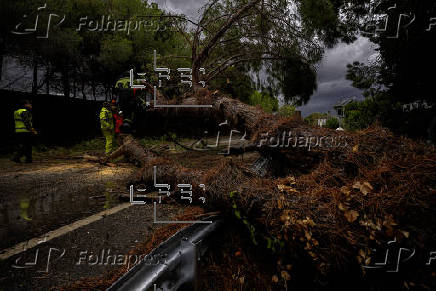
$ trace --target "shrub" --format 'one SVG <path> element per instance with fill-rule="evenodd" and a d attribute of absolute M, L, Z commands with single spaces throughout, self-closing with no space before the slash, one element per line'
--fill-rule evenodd
<path fill-rule="evenodd" d="M 335 129 L 339 127 L 339 120 L 337 118 L 331 117 L 327 119 L 326 123 L 326 127 L 331 129 Z"/>
<path fill-rule="evenodd" d="M 292 117 L 292 116 L 295 112 L 295 106 L 290 105 L 286 104 L 279 108 L 278 113 L 280 117 L 284 117 L 288 118 Z"/>
<path fill-rule="evenodd" d="M 267 112 L 271 112 L 279 110 L 278 109 L 278 100 L 275 98 L 266 93 L 255 91 L 250 95 L 249 100 L 249 104 L 254 106 L 259 105 Z"/>

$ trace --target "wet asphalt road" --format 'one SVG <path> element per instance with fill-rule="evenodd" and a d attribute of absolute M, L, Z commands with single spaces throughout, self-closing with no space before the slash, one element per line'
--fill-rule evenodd
<path fill-rule="evenodd" d="M 87 219 L 93 215 L 121 204 L 119 197 L 128 194 L 128 181 L 137 169 L 127 164 L 121 164 L 116 167 L 109 167 L 80 160 L 64 160 L 38 161 L 30 165 L 17 165 L 5 159 L 0 159 L 0 256 L 8 248 L 64 226 L 83 219 Z M 135 263 L 135 257 L 127 257 L 129 251 L 140 243 L 149 240 L 162 224 L 153 224 L 153 204 L 137 205 L 128 204 L 127 208 L 98 220 L 31 248 L 0 261 L 0 290 L 58 290 L 60 286 L 67 287 L 77 280 L 92 277 L 97 277 L 119 268 L 123 265 Z M 160 204 L 158 208 L 158 217 L 164 220 L 180 215 L 186 209 L 177 205 Z"/>
<path fill-rule="evenodd" d="M 18 254 L 0 262 L 0 290 L 57 290 L 61 287 L 67 288 L 77 280 L 101 276 L 106 273 L 117 269 L 124 265 L 133 266 L 140 256 L 129 256 L 129 251 L 134 249 L 136 245 L 151 238 L 156 230 L 163 225 L 153 223 L 153 207 L 150 203 L 145 205 L 135 205 L 83 227 Z M 159 218 L 164 219 L 179 214 L 183 211 L 179 206 L 162 204 L 159 208 Z"/>
<path fill-rule="evenodd" d="M 128 193 L 127 181 L 136 169 L 129 165 L 121 165 L 117 167 L 107 167 L 94 163 L 85 162 L 81 160 L 71 161 L 64 160 L 45 162 L 40 161 L 29 165 L 18 165 L 8 160 L 0 160 L 0 250 L 20 242 L 42 234 L 82 218 L 112 207 L 120 203 L 118 196 Z"/>

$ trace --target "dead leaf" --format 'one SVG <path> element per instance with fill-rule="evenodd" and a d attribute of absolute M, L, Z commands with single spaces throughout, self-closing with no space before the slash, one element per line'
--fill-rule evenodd
<path fill-rule="evenodd" d="M 410 234 L 409 233 L 409 232 L 401 230 L 399 231 L 405 236 L 403 237 L 408 238 Z"/>
<path fill-rule="evenodd" d="M 310 240 L 312 235 L 311 232 L 309 232 L 305 231 L 305 236 L 307 240 Z"/>
<path fill-rule="evenodd" d="M 359 255 L 362 257 L 365 257 L 365 253 L 363 249 L 360 249 L 359 251 Z"/>
<path fill-rule="evenodd" d="M 281 199 L 278 199 L 277 201 L 277 205 L 278 209 L 283 209 L 283 204 Z"/>
<path fill-rule="evenodd" d="M 286 269 L 289 270 L 293 269 L 292 268 L 292 265 L 288 264 L 287 266 L 286 264 Z"/>
<path fill-rule="evenodd" d="M 338 207 L 341 211 L 345 211 L 346 210 L 345 206 L 341 203 L 340 204 L 339 202 Z"/>
<path fill-rule="evenodd" d="M 306 225 L 308 225 L 312 227 L 316 225 L 315 224 L 313 220 L 311 218 L 307 217 L 305 217 L 307 218 L 303 220 L 302 223 Z"/>
<path fill-rule="evenodd" d="M 358 147 L 359 147 L 357 143 L 354 147 L 353 145 L 352 152 L 358 152 Z"/>
<path fill-rule="evenodd" d="M 369 256 L 367 259 L 366 257 L 365 264 L 367 266 L 370 264 L 371 260 L 371 259 Z"/>
<path fill-rule="evenodd" d="M 293 187 L 281 184 L 277 185 L 278 189 L 282 192 L 293 193 L 297 193 L 299 192 L 295 189 Z"/>
<path fill-rule="evenodd" d="M 292 185 L 296 184 L 296 180 L 295 177 L 291 176 L 288 176 L 286 179 L 287 183 L 291 185 Z"/>
<path fill-rule="evenodd" d="M 353 189 L 356 189 L 361 191 L 364 196 L 366 195 L 373 190 L 373 187 L 369 184 L 371 183 L 365 182 L 363 183 L 357 182 L 353 185 Z"/>
<path fill-rule="evenodd" d="M 340 188 L 341 194 L 342 192 L 345 196 L 349 196 L 350 194 L 350 189 L 349 191 L 348 187 L 344 186 Z"/>
<path fill-rule="evenodd" d="M 348 211 L 344 213 L 345 218 L 346 216 L 347 221 L 351 223 L 355 221 L 359 216 L 359 213 L 357 211 L 353 210 L 349 211 Z"/>
<path fill-rule="evenodd" d="M 361 184 L 360 182 L 355 182 L 357 183 L 353 184 L 353 189 L 355 189 L 360 190 Z"/>
<path fill-rule="evenodd" d="M 277 275 L 273 275 L 272 278 L 272 282 L 276 283 L 280 280 L 279 279 Z"/>
<path fill-rule="evenodd" d="M 288 281 L 292 278 L 291 277 L 287 271 L 281 271 L 281 277 L 287 281 Z"/>

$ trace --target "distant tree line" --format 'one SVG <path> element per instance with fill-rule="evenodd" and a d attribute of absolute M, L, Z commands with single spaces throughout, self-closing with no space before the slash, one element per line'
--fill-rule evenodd
<path fill-rule="evenodd" d="M 33 93 L 45 88 L 47 94 L 51 86 L 58 86 L 65 96 L 72 96 L 76 91 L 85 99 L 95 97 L 96 86 L 103 86 L 105 90 L 105 95 L 109 97 L 118 77 L 130 69 L 135 69 L 135 72 L 148 72 L 147 77 L 152 78 L 153 49 L 157 51 L 159 57 L 163 55 L 186 56 L 187 48 L 186 44 L 179 34 L 169 29 L 173 22 L 180 20 L 169 17 L 154 4 L 149 4 L 145 1 L 135 0 L 85 1 L 81 0 L 8 1 L 1 1 L 0 12 L 0 56 L 1 60 L 7 55 L 17 57 L 20 61 L 33 69 Z M 79 24 L 84 22 L 84 18 L 88 19 L 88 25 L 109 17 L 115 19 L 134 22 L 153 23 L 155 27 L 149 29 L 135 30 L 128 33 L 121 29 L 103 31 L 79 28 Z M 38 16 L 38 29 L 35 33 L 23 34 L 13 34 L 17 24 L 21 22 L 20 29 L 33 27 Z M 166 64 L 177 66 L 189 66 L 189 59 L 179 58 L 165 59 Z M 41 38 L 46 32 L 50 14 L 56 14 L 51 17 L 48 38 Z M 92 96 L 86 96 L 85 86 L 92 87 Z M 46 73 L 42 76 L 38 75 L 39 68 L 44 68 Z M 60 81 L 55 78 L 55 74 L 60 75 Z M 65 17 L 60 25 L 55 25 Z M 38 11 L 38 7 L 47 7 Z"/>
<path fill-rule="evenodd" d="M 361 0 L 340 1 L 336 0 L 267 0 L 208 0 L 200 12 L 200 17 L 197 23 L 181 15 L 170 15 L 153 4 L 140 0 L 112 0 L 102 1 L 68 0 L 63 1 L 53 0 L 21 0 L 15 1 L 7 0 L 0 3 L 0 58 L 9 55 L 15 55 L 34 69 L 33 92 L 37 91 L 43 87 L 49 88 L 55 80 L 67 97 L 73 92 L 79 91 L 83 98 L 87 98 L 84 88 L 89 83 L 94 92 L 97 85 L 103 85 L 108 96 L 119 75 L 133 68 L 137 72 L 145 72 L 151 83 L 156 82 L 156 76 L 153 72 L 153 50 L 157 50 L 159 63 L 174 70 L 179 67 L 188 67 L 192 69 L 193 88 L 200 87 L 200 81 L 205 81 L 210 86 L 232 93 L 234 97 L 247 102 L 255 88 L 276 98 L 281 93 L 287 103 L 305 104 L 316 89 L 316 65 L 322 58 L 324 49 L 340 41 L 349 43 L 357 39 L 357 16 L 362 13 Z M 114 20 L 124 20 L 135 24 L 144 19 L 154 19 L 162 27 L 173 28 L 148 31 L 133 29 L 128 32 L 122 29 L 92 29 L 92 25 L 83 19 L 99 21 L 103 17 L 107 20 L 109 16 Z M 17 23 L 22 22 L 22 27 L 31 27 L 38 13 L 40 24 L 48 24 L 49 14 L 56 14 L 50 27 L 50 36 L 46 39 L 37 38 L 35 34 L 17 35 L 10 32 L 16 29 Z M 177 79 L 173 78 L 167 84 L 167 90 L 174 95 L 178 93 Z M 263 83 L 254 84 L 252 76 L 261 72 L 264 76 Z M 46 68 L 44 76 L 39 76 L 37 70 L 42 67 Z M 59 81 L 54 78 L 55 74 L 61 76 Z M 46 9 L 38 11 L 46 2 Z M 64 16 L 64 20 L 60 25 L 56 25 Z"/>

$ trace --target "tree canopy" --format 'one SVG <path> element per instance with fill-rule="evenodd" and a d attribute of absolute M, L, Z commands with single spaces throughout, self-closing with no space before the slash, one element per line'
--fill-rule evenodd
<path fill-rule="evenodd" d="M 359 23 L 362 35 L 369 37 L 372 42 L 378 45 L 379 57 L 368 64 L 355 62 L 347 66 L 347 78 L 353 82 L 353 86 L 363 90 L 363 95 L 369 99 L 357 104 L 350 104 L 347 108 L 348 112 L 345 119 L 348 128 L 353 129 L 365 128 L 377 120 L 397 133 L 405 134 L 415 137 L 427 137 L 427 129 L 434 121 L 434 110 L 428 110 L 422 108 L 413 112 L 406 112 L 402 111 L 402 105 L 419 101 L 425 102 L 428 107 L 434 107 L 436 98 L 433 89 L 433 80 L 431 72 L 436 64 L 436 58 L 433 54 L 436 50 L 436 30 L 434 21 L 436 13 L 436 3 L 432 1 L 406 0 L 402 1 L 367 1 L 362 7 L 362 16 Z"/>
<path fill-rule="evenodd" d="M 70 96 L 71 84 L 88 82 L 103 84 L 108 92 L 113 87 L 117 76 L 132 68 L 139 72 L 146 72 L 151 82 L 157 81 L 153 69 L 153 50 L 157 51 L 158 61 L 162 67 L 167 67 L 173 70 L 179 67 L 191 67 L 194 87 L 200 86 L 201 81 L 238 93 L 240 98 L 247 101 L 252 92 L 242 93 L 241 88 L 254 87 L 251 78 L 254 73 L 260 73 L 265 81 L 260 91 L 270 90 L 275 97 L 282 93 L 287 103 L 305 104 L 316 89 L 316 67 L 322 58 L 324 49 L 332 46 L 339 41 L 352 42 L 357 36 L 359 20 L 356 16 L 364 13 L 365 1 L 359 0 L 340 1 L 336 0 L 209 0 L 200 11 L 201 16 L 197 23 L 182 15 L 170 15 L 153 4 L 141 0 L 79 1 L 66 0 L 30 1 L 19 0 L 2 4 L 1 55 L 16 54 L 31 56 L 28 61 L 34 68 L 47 66 L 46 84 L 55 71 L 62 75 L 61 86 L 66 96 Z M 12 35 L 16 22 L 23 21 L 23 27 L 30 27 L 38 13 L 41 23 L 47 23 L 50 14 L 55 14 L 48 39 L 42 39 L 33 34 L 25 35 Z M 176 87 L 179 79 L 171 78 L 167 85 Z M 140 21 L 147 29 L 135 29 Z M 112 21 L 121 20 L 115 24 L 109 24 L 109 17 Z M 227 81 L 213 81 L 220 78 Z M 37 10 L 45 5 L 45 10 Z M 22 20 L 24 14 L 30 16 Z"/>

